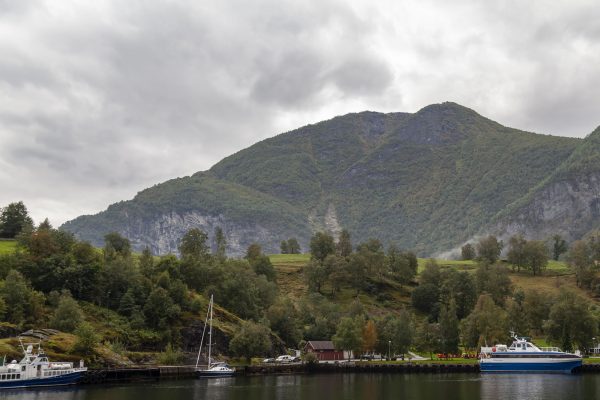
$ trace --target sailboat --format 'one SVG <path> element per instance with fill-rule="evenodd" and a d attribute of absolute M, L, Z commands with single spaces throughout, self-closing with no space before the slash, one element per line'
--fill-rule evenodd
<path fill-rule="evenodd" d="M 235 372 L 235 369 L 230 367 L 224 362 L 213 362 L 211 357 L 212 343 L 212 331 L 213 309 L 213 295 L 211 295 L 203 332 L 195 369 L 197 376 L 202 378 L 215 377 L 226 377 L 233 376 Z M 208 339 L 208 352 L 206 369 L 199 365 L 207 324 L 209 326 Z"/>

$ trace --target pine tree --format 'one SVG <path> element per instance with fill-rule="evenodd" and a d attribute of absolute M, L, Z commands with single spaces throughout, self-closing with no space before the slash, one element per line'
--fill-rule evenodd
<path fill-rule="evenodd" d="M 226 260 L 226 238 L 223 231 L 221 227 L 216 227 L 214 231 L 216 247 L 215 257 L 216 255 L 217 260 L 222 261 Z"/>

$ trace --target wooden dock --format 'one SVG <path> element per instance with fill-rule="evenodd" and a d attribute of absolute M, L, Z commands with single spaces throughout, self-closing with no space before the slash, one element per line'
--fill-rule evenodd
<path fill-rule="evenodd" d="M 127 382 L 156 381 L 162 379 L 187 379 L 195 377 L 195 366 L 159 366 L 157 367 L 123 368 L 93 369 L 89 369 L 79 383 L 86 384 L 106 383 Z"/>

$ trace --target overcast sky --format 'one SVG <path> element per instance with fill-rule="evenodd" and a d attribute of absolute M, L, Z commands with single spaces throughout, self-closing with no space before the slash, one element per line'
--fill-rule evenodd
<path fill-rule="evenodd" d="M 207 169 L 225 156 L 275 134 L 341 114 L 365 110 L 415 112 L 423 106 L 444 101 L 455 101 L 505 125 L 547 134 L 583 137 L 600 124 L 600 10 L 597 1 L 442 1 L 297 1 L 226 0 L 164 1 L 52 1 L 0 0 L 0 206 L 23 199 L 37 223 L 47 216 L 55 226 L 78 215 L 96 213 L 116 201 L 132 198 L 139 190 L 168 179 Z"/>

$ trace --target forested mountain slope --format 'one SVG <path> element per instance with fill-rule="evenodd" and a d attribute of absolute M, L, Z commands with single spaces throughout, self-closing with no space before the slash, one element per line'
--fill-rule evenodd
<path fill-rule="evenodd" d="M 527 204 L 536 188 L 562 174 L 569 180 L 578 175 L 573 158 L 581 159 L 578 153 L 600 148 L 591 136 L 585 140 L 534 134 L 505 127 L 455 103 L 430 105 L 413 114 L 365 112 L 347 115 L 297 129 L 260 142 L 224 159 L 209 170 L 187 177 L 171 180 L 140 192 L 134 199 L 112 205 L 105 211 L 93 216 L 82 216 L 61 227 L 99 246 L 104 234 L 110 231 L 120 232 L 131 240 L 135 248 L 150 247 L 154 253 L 176 252 L 178 241 L 189 228 L 198 227 L 212 235 L 215 227 L 222 227 L 227 238 L 230 254 L 240 254 L 251 242 L 260 242 L 268 252 L 277 252 L 281 239 L 296 236 L 305 249 L 311 233 L 317 230 L 337 231 L 342 227 L 347 228 L 358 242 L 371 237 L 428 255 L 455 247 L 477 234 L 499 228 L 499 223 L 519 210 L 518 204 Z M 527 232 L 533 236 L 547 232 L 543 223 Z"/>

